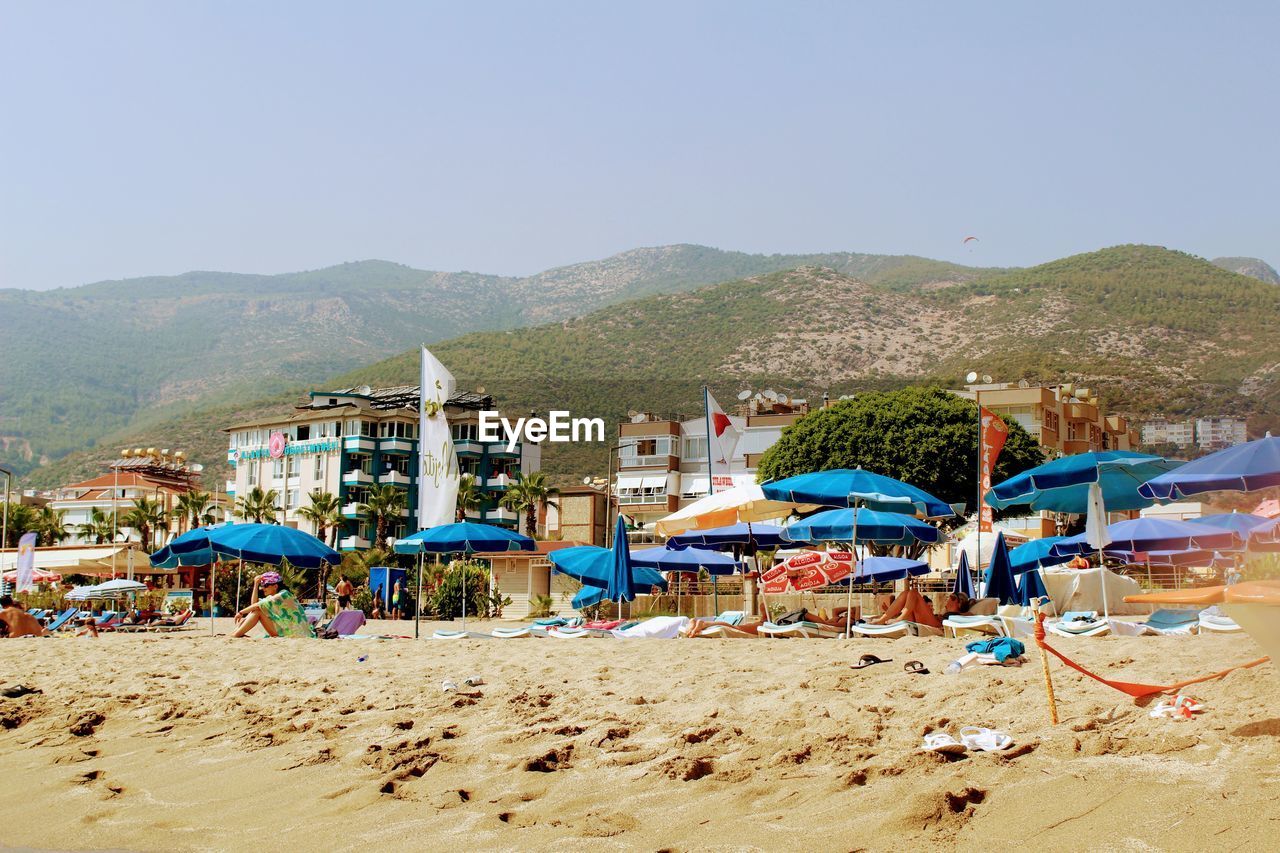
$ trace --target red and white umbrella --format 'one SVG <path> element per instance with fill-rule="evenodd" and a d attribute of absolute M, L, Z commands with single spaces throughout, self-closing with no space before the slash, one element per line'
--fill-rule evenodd
<path fill-rule="evenodd" d="M 52 572 L 39 569 L 33 570 L 33 582 L 38 583 L 59 583 L 62 579 L 62 575 Z M 11 570 L 3 574 L 2 579 L 7 582 L 12 583 L 16 583 L 17 579 L 17 570 Z"/>
<path fill-rule="evenodd" d="M 840 582 L 852 573 L 854 556 L 851 552 L 835 551 L 804 551 L 791 557 L 762 573 L 761 578 L 765 594 L 777 594 L 792 590 L 801 592 Z"/>

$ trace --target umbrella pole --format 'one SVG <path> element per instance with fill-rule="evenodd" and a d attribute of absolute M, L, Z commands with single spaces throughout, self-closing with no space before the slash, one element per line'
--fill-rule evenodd
<path fill-rule="evenodd" d="M 419 638 L 420 634 L 420 618 L 421 608 L 423 575 L 425 562 L 425 555 L 423 551 L 419 551 L 418 560 L 417 596 L 415 604 L 415 639 Z"/>
<path fill-rule="evenodd" d="M 466 632 L 466 587 L 467 573 L 465 563 L 462 569 L 462 630 Z"/>
<path fill-rule="evenodd" d="M 718 580 L 717 576 L 713 574 L 712 576 L 713 580 L 713 612 L 712 616 L 718 616 L 719 611 L 718 606 Z"/>
<path fill-rule="evenodd" d="M 1098 553 L 1100 573 L 1100 583 L 1102 591 L 1102 599 L 1104 611 L 1104 618 L 1109 618 L 1109 609 L 1107 596 L 1106 583 L 1107 582 L 1105 560 L 1102 549 L 1099 548 Z"/>
<path fill-rule="evenodd" d="M 214 624 L 215 579 L 217 566 L 220 565 L 220 561 L 215 561 L 210 568 L 209 608 L 210 610 L 210 623 L 211 637 L 216 635 Z"/>
<path fill-rule="evenodd" d="M 846 627 L 845 638 L 849 639 L 852 635 L 851 627 L 852 623 L 852 602 L 853 578 L 856 573 L 857 563 L 857 532 L 858 520 L 857 503 L 855 499 L 853 510 L 853 517 L 851 542 L 852 554 L 851 558 L 855 572 L 851 572 L 849 579 L 846 604 Z"/>
<path fill-rule="evenodd" d="M 236 611 L 238 612 L 240 608 L 241 592 L 241 585 L 243 570 L 243 563 L 242 561 L 238 564 L 237 573 L 236 598 Z"/>

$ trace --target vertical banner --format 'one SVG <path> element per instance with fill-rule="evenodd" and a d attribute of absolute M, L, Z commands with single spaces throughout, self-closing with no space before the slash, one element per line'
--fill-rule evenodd
<path fill-rule="evenodd" d="M 708 458 L 710 485 L 709 495 L 733 487 L 734 483 L 731 474 L 731 461 L 741 433 L 711 395 L 708 388 L 704 387 L 708 451 Z"/>
<path fill-rule="evenodd" d="M 980 433 L 980 484 L 979 507 L 980 511 L 979 528 L 980 532 L 991 532 L 993 528 L 993 508 L 984 499 L 991 486 L 991 478 L 995 463 L 1007 439 L 1008 427 L 996 414 L 983 407 L 980 413 L 981 428 Z"/>
<path fill-rule="evenodd" d="M 34 572 L 35 549 L 37 542 L 37 532 L 26 532 L 19 538 L 16 568 L 16 578 L 15 591 L 20 592 L 35 589 Z"/>
<path fill-rule="evenodd" d="M 455 390 L 456 383 L 452 374 L 423 346 L 421 350 L 418 501 L 417 522 L 419 529 L 452 523 L 456 517 L 456 504 L 459 481 L 459 471 L 450 429 L 445 410 L 445 404 Z"/>

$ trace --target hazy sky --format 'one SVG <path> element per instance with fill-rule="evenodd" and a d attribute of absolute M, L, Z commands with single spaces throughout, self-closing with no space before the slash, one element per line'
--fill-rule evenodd
<path fill-rule="evenodd" d="M 1015 2 L 611 3 L 30 2 L 0 1 L 0 287 L 55 287 L 103 279 L 204 269 L 282 273 L 368 257 L 433 269 L 525 274 L 638 246 L 690 242 L 754 252 L 858 251 L 919 254 L 976 264 L 1030 264 L 1119 242 L 1152 242 L 1204 255 L 1253 255 L 1280 264 L 1280 126 L 1275 89 L 1280 76 L 1277 3 L 1040 3 Z"/>

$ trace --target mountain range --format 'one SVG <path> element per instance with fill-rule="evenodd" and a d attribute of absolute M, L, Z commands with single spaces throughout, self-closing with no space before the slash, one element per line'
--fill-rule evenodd
<path fill-rule="evenodd" d="M 1119 246 L 1024 269 L 974 269 L 921 259 L 862 255 L 752 256 L 680 245 L 626 253 L 600 262 L 543 273 L 539 285 L 563 295 L 540 302 L 524 285 L 511 285 L 505 312 L 464 311 L 466 299 L 453 303 L 461 315 L 495 327 L 441 340 L 431 350 L 455 373 L 463 390 L 484 386 L 505 411 L 521 414 L 557 408 L 614 422 L 634 409 L 686 415 L 699 411 L 703 383 L 726 402 L 740 389 L 770 387 L 817 402 L 818 396 L 919 382 L 955 387 L 966 370 L 977 368 L 1001 380 L 1083 380 L 1101 392 L 1109 410 L 1132 415 L 1249 414 L 1257 427 L 1280 422 L 1280 358 L 1270 326 L 1280 307 L 1280 289 L 1190 255 L 1152 246 Z M 96 470 L 119 446 L 181 446 L 205 464 L 220 464 L 225 441 L 218 428 L 238 419 L 283 410 L 309 388 L 414 383 L 417 375 L 416 348 L 351 371 L 335 357 L 324 361 L 330 372 L 287 377 L 281 370 L 251 393 L 213 392 L 185 407 L 139 404 L 131 424 L 101 439 L 102 450 L 75 453 L 31 472 L 32 482 L 54 483 Z M 605 468 L 603 448 L 551 445 L 543 452 L 546 469 L 562 478 L 599 472 Z M 375 339 L 371 330 L 359 345 L 384 351 L 407 346 L 388 332 Z M 756 264 L 765 270 L 700 288 L 700 280 Z M 277 354 L 288 349 L 288 329 L 283 326 L 266 339 Z M 515 323 L 546 316 L 550 322 L 511 329 Z M 361 328 L 373 330 L 378 322 L 361 315 Z M 409 318 L 399 317 L 389 327 L 413 326 Z M 622 301 L 645 289 L 663 292 Z M 336 343 L 332 334 L 307 347 Z M 403 295 L 404 283 L 387 288 Z"/>

